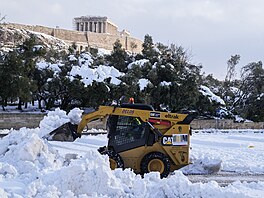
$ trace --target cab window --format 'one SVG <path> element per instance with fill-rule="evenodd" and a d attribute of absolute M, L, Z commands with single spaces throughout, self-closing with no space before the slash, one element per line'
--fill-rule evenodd
<path fill-rule="evenodd" d="M 142 139 L 145 133 L 145 123 L 140 120 L 141 119 L 137 117 L 123 116 L 119 116 L 117 121 L 116 130 L 116 137 L 115 135 L 116 144 L 119 145 L 126 144 L 131 142 L 138 141 Z"/>

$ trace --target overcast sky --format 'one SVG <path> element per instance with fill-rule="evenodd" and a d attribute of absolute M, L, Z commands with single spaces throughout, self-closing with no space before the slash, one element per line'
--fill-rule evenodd
<path fill-rule="evenodd" d="M 155 42 L 161 42 L 167 45 L 171 43 L 182 46 L 192 54 L 191 62 L 195 64 L 201 64 L 205 73 L 212 74 L 219 79 L 224 79 L 227 69 L 227 61 L 232 55 L 239 54 L 241 59 L 236 72 L 240 75 L 240 68 L 249 63 L 255 61 L 263 61 L 264 45 L 264 0 L 73 0 L 0 0 L 0 13 L 7 16 L 5 22 L 12 22 L 53 27 L 58 26 L 62 28 L 69 29 L 73 29 L 72 20 L 75 17 L 88 15 L 101 16 L 106 16 L 119 27 L 119 30 L 126 29 L 130 31 L 131 35 L 143 40 L 145 34 L 150 34 Z"/>

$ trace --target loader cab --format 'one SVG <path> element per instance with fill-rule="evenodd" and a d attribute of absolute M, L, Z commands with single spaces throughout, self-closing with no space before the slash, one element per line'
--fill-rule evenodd
<path fill-rule="evenodd" d="M 122 152 L 128 150 L 146 145 L 149 141 L 149 127 L 147 123 L 141 121 L 140 118 L 127 116 L 121 116 L 113 115 L 108 118 L 108 121 L 107 126 L 109 142 L 108 140 L 108 146 L 113 148 L 116 153 Z"/>
<path fill-rule="evenodd" d="M 154 135 L 155 134 L 151 133 L 149 125 L 145 122 L 144 122 L 138 117 L 118 115 L 110 115 L 107 122 L 108 137 L 109 141 L 108 142 L 108 147 L 109 147 L 113 148 L 116 153 L 118 153 L 146 145 L 153 145 L 154 143 Z M 128 104 L 122 104 L 121 107 L 126 108 L 136 109 L 153 110 L 152 106 L 147 105 L 137 104 L 132 104 L 126 103 Z"/>

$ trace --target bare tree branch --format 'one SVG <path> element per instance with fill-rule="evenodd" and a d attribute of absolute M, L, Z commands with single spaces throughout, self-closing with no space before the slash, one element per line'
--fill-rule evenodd
<path fill-rule="evenodd" d="M 6 16 L 6 15 L 2 17 L 0 12 L 0 22 L 4 20 L 5 20 Z"/>

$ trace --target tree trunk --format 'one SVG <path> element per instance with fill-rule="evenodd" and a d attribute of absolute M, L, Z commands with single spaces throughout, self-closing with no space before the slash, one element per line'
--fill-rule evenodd
<path fill-rule="evenodd" d="M 7 99 L 8 98 L 4 99 L 4 106 L 7 106 Z"/>
<path fill-rule="evenodd" d="M 68 110 L 70 101 L 67 97 L 63 99 L 61 105 L 61 109 L 66 110 L 64 111 Z"/>
<path fill-rule="evenodd" d="M 38 102 L 38 108 L 41 109 L 42 109 L 41 103 L 41 99 L 39 99 Z"/>
<path fill-rule="evenodd" d="M 20 98 L 19 97 L 18 110 L 22 110 L 22 102 Z"/>

